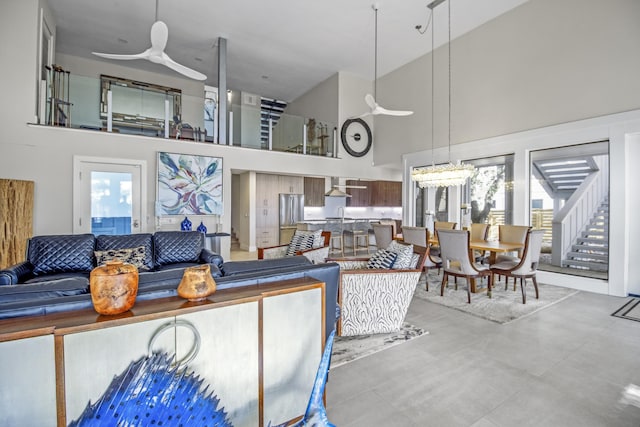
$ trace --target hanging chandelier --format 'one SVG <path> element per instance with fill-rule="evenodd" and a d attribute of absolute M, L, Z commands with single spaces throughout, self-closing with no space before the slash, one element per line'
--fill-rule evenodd
<path fill-rule="evenodd" d="M 424 167 L 414 168 L 411 173 L 411 179 L 418 184 L 419 188 L 432 187 L 444 187 L 464 185 L 474 172 L 474 165 L 461 163 L 456 165 L 449 163 L 441 165 L 435 165 Z"/>
<path fill-rule="evenodd" d="M 434 43 L 434 30 L 433 9 L 445 0 L 435 0 L 427 6 L 431 11 L 429 22 L 432 29 L 431 72 L 432 104 L 432 136 L 431 140 L 432 144 L 432 165 L 430 166 L 413 168 L 411 172 L 411 180 L 417 183 L 420 188 L 431 187 L 444 187 L 464 185 L 471 176 L 475 169 L 473 165 L 469 164 L 459 163 L 454 165 L 451 161 L 451 48 L 451 15 L 450 0 L 448 6 L 448 48 L 449 52 L 448 57 L 448 107 L 449 111 L 448 118 L 448 139 L 449 161 L 447 164 L 435 165 L 433 161 L 434 155 L 434 58 L 435 54 Z M 425 33 L 420 30 L 420 25 L 415 28 L 422 34 Z"/>

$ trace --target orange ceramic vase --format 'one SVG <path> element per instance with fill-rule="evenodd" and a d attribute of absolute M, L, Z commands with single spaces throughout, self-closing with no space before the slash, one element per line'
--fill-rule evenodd
<path fill-rule="evenodd" d="M 90 274 L 90 289 L 94 308 L 99 314 L 112 315 L 125 312 L 133 307 L 137 295 L 138 287 L 138 270 L 133 264 L 127 264 L 117 260 L 113 260 L 93 269 Z"/>
<path fill-rule="evenodd" d="M 184 272 L 183 277 L 177 289 L 178 295 L 190 301 L 199 301 L 205 299 L 216 291 L 216 284 L 211 274 L 209 264 L 203 264 L 203 265 L 186 268 Z"/>

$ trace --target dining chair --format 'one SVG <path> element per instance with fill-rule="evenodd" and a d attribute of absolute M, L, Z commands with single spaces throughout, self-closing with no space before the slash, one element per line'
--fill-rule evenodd
<path fill-rule="evenodd" d="M 470 241 L 482 241 L 486 242 L 488 237 L 489 229 L 490 228 L 489 224 L 483 223 L 472 223 L 470 227 Z M 474 257 L 477 263 L 478 262 L 484 263 L 487 258 L 486 251 L 474 251 Z"/>
<path fill-rule="evenodd" d="M 394 236 L 393 231 L 394 225 L 388 224 L 381 224 L 372 224 L 372 228 L 373 227 L 376 244 L 377 249 L 386 249 L 392 241 Z"/>
<path fill-rule="evenodd" d="M 510 225 L 504 224 L 498 226 L 498 238 L 500 242 L 517 243 L 524 245 L 528 232 L 531 228 L 530 226 Z M 523 249 L 519 249 L 516 256 L 505 254 L 499 254 L 496 256 L 494 264 L 497 264 L 503 262 L 519 262 L 523 252 Z M 514 289 L 516 286 L 516 281 L 514 278 Z"/>
<path fill-rule="evenodd" d="M 524 244 L 527 236 L 528 231 L 531 230 L 531 226 L 511 225 L 499 225 L 498 228 L 499 234 L 498 240 L 501 242 L 513 243 L 517 243 Z M 507 255 L 499 255 L 495 262 L 499 262 L 507 260 L 513 260 L 513 258 Z M 518 250 L 518 258 L 522 257 L 522 250 Z"/>
<path fill-rule="evenodd" d="M 470 237 L 471 241 L 486 241 L 488 236 L 489 230 L 489 224 L 483 223 L 472 223 L 470 229 Z"/>
<path fill-rule="evenodd" d="M 437 231 L 440 247 L 440 255 L 442 262 L 443 276 L 441 286 L 441 296 L 444 296 L 444 290 L 448 283 L 449 276 L 466 278 L 467 286 L 468 303 L 471 303 L 471 281 L 479 278 L 488 277 L 487 295 L 491 298 L 491 288 L 492 284 L 491 271 L 489 267 L 476 263 L 472 257 L 472 251 L 469 245 L 470 241 L 470 234 L 468 230 L 444 230 L 442 229 Z"/>
<path fill-rule="evenodd" d="M 434 230 L 447 229 L 455 229 L 458 223 L 454 222 L 435 221 L 434 224 Z"/>
<path fill-rule="evenodd" d="M 402 227 L 403 243 L 412 244 L 428 248 L 429 246 L 429 231 L 426 227 L 404 226 Z M 428 274 L 429 268 L 436 268 L 440 269 L 441 265 L 441 259 L 438 257 L 431 258 L 429 250 L 425 259 L 423 270 Z M 426 285 L 426 290 L 429 291 L 429 282 L 427 276 Z"/>
<path fill-rule="evenodd" d="M 525 239 L 525 244 L 522 257 L 518 260 L 508 260 L 494 264 L 490 267 L 492 281 L 495 274 L 505 277 L 505 290 L 507 289 L 509 276 L 515 280 L 520 279 L 520 283 L 522 294 L 523 304 L 526 304 L 526 279 L 530 278 L 533 282 L 536 294 L 536 299 L 539 299 L 539 291 L 536 278 L 536 273 L 539 261 L 544 233 L 544 230 L 529 230 Z"/>

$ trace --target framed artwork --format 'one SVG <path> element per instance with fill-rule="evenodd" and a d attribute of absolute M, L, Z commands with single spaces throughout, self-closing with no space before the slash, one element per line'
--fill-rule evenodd
<path fill-rule="evenodd" d="M 157 215 L 221 215 L 223 211 L 223 201 L 222 158 L 194 155 L 158 152 L 157 210 Z"/>

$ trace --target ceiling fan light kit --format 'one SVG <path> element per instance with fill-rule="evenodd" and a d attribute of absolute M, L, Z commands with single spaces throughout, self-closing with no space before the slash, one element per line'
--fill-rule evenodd
<path fill-rule="evenodd" d="M 420 188 L 432 188 L 464 185 L 474 172 L 475 168 L 470 164 L 459 163 L 454 165 L 450 160 L 451 156 L 451 18 L 450 0 L 448 6 L 448 47 L 449 51 L 448 60 L 449 87 L 448 98 L 449 117 L 448 136 L 448 140 L 449 160 L 447 164 L 437 165 L 433 164 L 434 152 L 434 96 L 433 92 L 434 84 L 434 32 L 433 9 L 446 0 L 435 0 L 427 6 L 431 11 L 430 23 L 432 31 L 431 68 L 432 106 L 432 127 L 431 150 L 432 165 L 425 167 L 417 167 L 412 169 L 411 174 L 411 180 L 417 183 Z"/>

